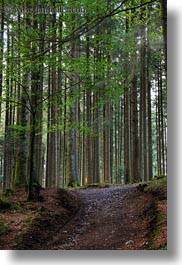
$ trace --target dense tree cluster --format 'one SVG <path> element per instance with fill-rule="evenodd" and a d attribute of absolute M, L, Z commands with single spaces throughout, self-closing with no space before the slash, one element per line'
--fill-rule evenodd
<path fill-rule="evenodd" d="M 154 175 L 166 175 L 167 146 L 166 65 L 167 58 L 166 47 L 166 0 L 157 1 L 143 0 L 106 0 L 94 1 L 82 0 L 78 1 L 66 0 L 29 0 L 20 1 L 2 0 L 0 4 L 0 115 L 0 174 L 3 179 L 3 188 L 28 186 L 31 198 L 31 188 L 34 183 L 38 183 L 46 187 L 65 187 L 70 183 L 82 185 L 90 183 L 130 183 L 152 179 Z M 51 12 L 42 12 L 47 6 Z"/>

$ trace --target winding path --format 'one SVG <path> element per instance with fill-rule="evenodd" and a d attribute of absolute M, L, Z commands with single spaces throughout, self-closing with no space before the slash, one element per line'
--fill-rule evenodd
<path fill-rule="evenodd" d="M 89 249 L 87 250 L 116 249 L 114 250 L 123 249 L 142 249 L 147 239 L 146 238 L 148 230 L 148 224 L 144 216 L 144 214 L 150 206 L 151 198 L 138 190 L 135 186 L 115 187 L 98 189 L 74 190 L 69 192 L 80 197 L 82 201 L 82 205 L 79 211 L 74 218 L 65 225 L 59 232 L 48 244 L 48 249 L 71 250 L 84 250 Z"/>

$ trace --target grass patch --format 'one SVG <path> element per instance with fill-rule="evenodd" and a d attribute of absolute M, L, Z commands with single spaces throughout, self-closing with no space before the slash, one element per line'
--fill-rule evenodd
<path fill-rule="evenodd" d="M 46 211 L 46 208 L 43 206 L 41 206 L 37 208 L 36 212 L 39 213 Z"/>
<path fill-rule="evenodd" d="M 3 221 L 0 221 L 0 237 L 3 236 L 7 235 L 11 230 L 7 225 L 5 225 Z"/>
<path fill-rule="evenodd" d="M 20 211 L 24 209 L 22 205 L 22 203 L 17 201 L 18 202 L 13 203 L 13 207 L 12 205 L 13 210 Z"/>
<path fill-rule="evenodd" d="M 82 186 L 76 187 L 73 189 L 87 189 L 102 188 L 106 188 L 118 186 L 124 186 L 121 184 L 116 184 L 102 183 L 93 183 L 91 184 L 86 184 Z M 70 187 L 67 188 L 70 189 Z"/>
<path fill-rule="evenodd" d="M 146 187 L 144 189 L 145 192 L 151 193 L 154 197 L 158 198 L 159 202 L 161 200 L 166 200 L 167 198 L 167 177 L 162 177 L 164 178 L 156 179 L 152 180 L 152 181 L 147 183 Z"/>
<path fill-rule="evenodd" d="M 23 223 L 32 223 L 34 221 L 35 217 L 29 216 L 31 217 L 28 217 L 22 220 Z"/>
<path fill-rule="evenodd" d="M 149 193 L 153 196 L 154 200 L 149 210 L 148 209 L 147 218 L 149 219 L 150 231 L 148 235 L 149 247 L 149 249 L 156 250 L 166 250 L 167 248 L 167 237 L 166 233 L 167 225 L 167 218 L 166 207 L 167 201 L 166 203 L 167 197 L 167 176 L 166 178 L 165 176 L 158 179 L 154 179 L 154 180 L 144 184 L 143 188 L 144 187 L 143 191 L 147 193 Z"/>
<path fill-rule="evenodd" d="M 108 188 L 112 186 L 112 184 L 104 183 L 95 183 L 91 184 L 88 184 L 83 187 L 87 188 Z"/>

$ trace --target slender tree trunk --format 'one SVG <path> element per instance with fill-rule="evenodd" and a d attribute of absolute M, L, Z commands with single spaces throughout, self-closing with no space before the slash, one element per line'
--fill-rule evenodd
<path fill-rule="evenodd" d="M 104 182 L 106 183 L 110 183 L 111 177 L 111 172 L 110 163 L 111 165 L 110 158 L 110 121 L 111 118 L 110 113 L 110 103 L 106 103 L 106 105 L 104 107 L 104 120 L 105 124 L 104 133 L 104 167 Z"/>
<path fill-rule="evenodd" d="M 43 184 L 44 174 L 44 167 L 43 163 L 44 159 L 44 150 L 42 132 L 43 128 L 42 124 L 43 116 L 43 105 L 42 101 L 43 97 L 43 84 L 44 80 L 43 79 L 44 73 L 43 60 L 43 56 L 41 56 L 39 60 L 40 64 L 39 68 L 37 72 L 37 80 L 36 85 L 38 93 L 37 94 L 37 108 L 36 123 L 36 127 L 35 150 L 34 158 L 35 170 L 38 181 Z M 44 46 L 44 35 L 42 35 L 41 38 L 38 49 L 39 54 L 43 54 Z M 41 30 L 42 34 L 45 30 L 46 26 L 45 20 L 45 16 L 44 18 L 40 23 L 40 25 L 37 25 L 36 28 L 39 26 Z"/>
<path fill-rule="evenodd" d="M 164 137 L 164 118 L 163 101 L 163 91 L 162 74 L 162 68 L 160 71 L 160 78 L 159 95 L 159 99 L 160 103 L 159 104 L 160 108 L 160 112 L 161 116 L 160 117 L 160 133 L 161 149 L 161 160 L 162 158 L 161 163 L 162 175 L 165 175 L 165 154 Z"/>
<path fill-rule="evenodd" d="M 100 181 L 100 176 L 99 165 L 100 161 L 99 154 L 100 147 L 99 128 L 99 106 L 98 108 L 99 93 L 96 87 L 96 91 L 94 91 L 93 96 L 93 114 L 92 112 L 93 118 L 93 128 L 94 134 L 92 142 L 92 147 L 93 153 L 92 151 L 93 170 L 93 182 L 95 183 L 99 183 Z M 99 80 L 99 75 L 98 77 L 99 69 L 99 62 L 101 62 L 101 56 L 99 48 L 99 42 L 97 38 L 96 42 L 96 46 L 94 52 L 94 60 L 95 64 L 94 75 L 94 81 L 96 85 Z M 97 33 L 96 34 L 98 38 L 99 34 L 98 30 L 97 29 Z"/>
<path fill-rule="evenodd" d="M 27 171 L 28 151 L 28 133 L 26 129 L 28 125 L 29 119 L 29 112 L 27 108 L 29 104 L 28 100 L 27 93 L 29 93 L 30 79 L 30 75 L 26 74 L 24 74 L 23 81 L 23 86 L 21 96 L 21 106 L 20 111 L 19 118 L 16 123 L 24 129 L 20 132 L 18 132 L 18 141 L 16 159 L 15 167 L 14 180 L 14 186 L 17 187 L 25 187 L 27 183 Z"/>
<path fill-rule="evenodd" d="M 47 132 L 48 130 L 47 137 L 47 142 L 46 159 L 46 187 L 51 187 L 52 177 L 50 165 L 51 155 L 51 137 L 50 138 L 51 134 L 50 132 L 51 124 L 51 103 L 49 99 L 48 103 L 47 116 Z M 48 97 L 50 100 L 51 94 L 51 70 L 49 65 L 48 70 Z M 50 57 L 50 54 L 49 55 Z"/>
<path fill-rule="evenodd" d="M 1 17 L 0 34 L 0 99 L 2 95 L 3 81 L 3 57 L 4 41 L 4 0 L 2 0 L 1 3 Z M 0 125 L 1 123 L 1 100 L 0 102 Z"/>
<path fill-rule="evenodd" d="M 152 157 L 153 153 L 152 148 L 152 116 L 151 95 L 151 89 L 150 72 L 150 47 L 149 42 L 148 40 L 148 44 L 147 61 L 147 104 L 148 122 L 148 157 L 148 176 L 149 180 L 152 180 L 153 174 L 153 166 Z"/>
<path fill-rule="evenodd" d="M 35 146 L 36 130 L 36 113 L 34 110 L 31 114 L 31 122 L 30 120 L 31 125 L 30 140 L 29 146 L 29 150 L 28 169 L 28 200 L 38 200 L 39 198 L 40 184 L 39 184 L 37 179 L 36 178 L 34 163 Z"/>
<path fill-rule="evenodd" d="M 131 85 L 131 179 L 133 183 L 136 182 L 138 182 L 140 179 L 138 167 L 139 167 L 139 158 L 138 139 L 138 119 L 137 100 L 137 78 L 135 62 L 133 62 L 132 76 Z"/>
<path fill-rule="evenodd" d="M 157 104 L 157 110 L 158 108 L 157 113 L 158 113 L 157 118 L 157 134 L 158 142 L 157 140 L 158 144 L 158 175 L 159 177 L 162 173 L 162 155 L 161 148 L 162 150 L 161 141 L 161 108 L 160 91 L 161 88 L 160 87 L 161 83 L 160 78 L 160 71 L 158 71 L 158 87 Z"/>
<path fill-rule="evenodd" d="M 9 127 L 15 124 L 13 124 L 13 114 L 12 116 L 13 107 L 11 103 L 11 99 L 13 98 L 12 84 L 12 80 L 10 74 L 10 70 L 12 66 L 10 61 L 8 57 L 7 61 L 6 72 L 6 84 L 5 82 L 6 89 L 6 99 L 5 110 L 6 108 L 5 117 L 5 129 L 4 150 L 4 173 L 3 184 L 3 188 L 5 191 L 7 187 L 8 188 L 12 187 L 13 180 L 14 164 L 15 159 L 14 154 L 14 140 L 13 129 Z M 7 36 L 7 53 L 10 58 L 11 54 L 11 40 L 9 32 L 9 27 L 8 25 Z"/>
<path fill-rule="evenodd" d="M 147 104 L 146 106 L 147 99 L 146 95 L 147 91 L 146 74 L 146 29 L 145 25 L 141 25 L 141 37 L 140 58 L 140 162 L 140 170 L 142 173 L 142 179 L 144 179 L 144 181 L 148 181 L 147 161 L 147 151 L 148 153 L 147 146 Z M 145 19 L 145 8 L 143 9 L 142 7 L 141 14 L 141 19 Z"/>
<path fill-rule="evenodd" d="M 129 145 L 129 111 L 129 88 L 125 87 L 124 96 L 124 172 L 125 182 L 127 185 L 130 181 L 130 170 L 129 153 L 130 153 L 129 150 L 130 150 Z"/>
<path fill-rule="evenodd" d="M 78 84 L 77 86 L 78 80 L 78 74 L 76 71 L 71 74 L 70 87 L 70 96 L 73 100 L 73 102 L 70 108 L 70 123 L 71 127 L 69 135 L 69 183 L 75 182 L 80 183 L 79 168 L 79 149 L 78 151 L 79 146 L 78 137 L 79 111 L 79 103 L 77 97 L 76 92 L 78 89 Z M 80 57 L 79 56 L 78 52 L 79 50 L 79 44 L 77 43 L 72 43 L 71 54 L 71 58 L 75 59 Z"/>
<path fill-rule="evenodd" d="M 104 106 L 104 121 L 105 125 L 104 130 L 104 182 L 106 183 L 110 183 L 111 181 L 111 127 L 111 106 L 110 102 L 107 102 Z M 110 65 L 110 59 L 111 61 L 110 55 L 108 52 L 107 57 L 107 64 Z M 107 77 L 109 80 L 110 75 L 109 71 L 109 67 L 108 65 L 107 72 Z M 108 88 L 106 86 L 106 92 Z"/>
<path fill-rule="evenodd" d="M 129 136 L 129 120 L 130 122 L 129 115 L 129 92 L 130 94 L 128 83 L 128 72 L 127 74 L 128 68 L 128 64 L 126 61 L 125 65 L 126 73 L 124 84 L 124 180 L 127 185 L 130 181 L 130 166 L 129 155 L 130 151 Z M 126 19 L 126 26 L 125 24 L 126 30 L 125 28 L 126 33 L 128 33 L 129 27 L 129 22 L 127 17 Z M 126 52 L 125 56 L 128 57 L 128 52 Z M 127 42 L 126 43 L 127 45 Z"/>
<path fill-rule="evenodd" d="M 35 139 L 35 134 L 36 118 L 36 114 L 37 113 L 33 112 L 31 114 L 31 124 L 32 126 L 30 134 L 29 154 L 28 172 L 28 200 L 33 200 L 34 198 L 33 188 L 34 178 L 34 166 L 33 168 L 34 162 L 34 157 Z"/>
<path fill-rule="evenodd" d="M 87 75 L 88 77 L 87 82 L 86 101 L 86 117 L 88 130 L 89 130 L 86 137 L 86 181 L 89 185 L 90 184 L 93 182 L 93 170 L 92 151 L 92 142 L 90 130 L 92 129 L 91 127 L 91 123 L 92 117 L 91 112 L 92 98 L 90 88 L 91 84 L 90 75 L 90 39 L 88 34 L 87 33 L 86 42 L 86 48 L 87 66 Z"/>
<path fill-rule="evenodd" d="M 63 143 L 62 148 L 63 152 L 62 161 L 63 165 L 62 169 L 63 179 L 63 187 L 66 187 L 67 183 L 66 184 L 67 178 L 66 180 L 67 174 L 67 160 L 69 160 L 68 155 L 68 148 L 67 131 L 66 133 L 67 127 L 67 109 L 66 105 L 67 99 L 67 81 L 65 77 L 64 90 L 64 102 L 63 119 Z"/>
<path fill-rule="evenodd" d="M 161 4 L 161 13 L 162 25 L 163 33 L 164 47 L 164 51 L 165 65 L 166 75 L 167 73 L 167 0 L 160 0 Z"/>

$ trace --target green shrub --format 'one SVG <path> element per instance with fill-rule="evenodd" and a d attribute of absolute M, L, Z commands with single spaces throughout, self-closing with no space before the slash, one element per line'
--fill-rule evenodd
<path fill-rule="evenodd" d="M 163 177 L 159 179 L 155 179 L 148 183 L 147 188 L 146 186 L 145 191 L 149 192 L 155 196 L 157 196 L 159 200 L 163 200 L 167 199 L 167 178 L 168 177 L 164 176 Z"/>
<path fill-rule="evenodd" d="M 75 187 L 80 187 L 80 184 L 75 180 L 73 180 L 68 183 L 68 187 L 77 188 Z"/>

